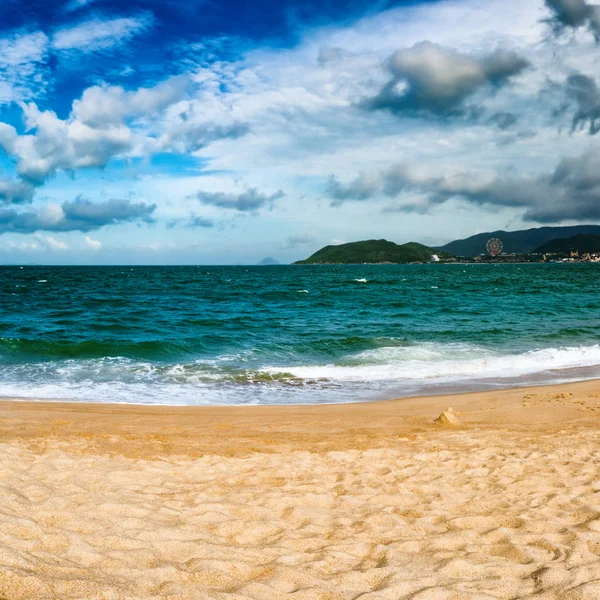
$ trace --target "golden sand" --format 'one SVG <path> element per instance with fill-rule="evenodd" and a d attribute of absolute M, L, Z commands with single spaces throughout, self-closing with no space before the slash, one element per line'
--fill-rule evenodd
<path fill-rule="evenodd" d="M 163 598 L 167 599 L 422 600 L 479 599 L 600 599 L 600 381 L 560 386 L 342 406 L 217 408 L 166 408 L 1 401 L 0 407 L 0 600 Z M 434 420 L 449 407 L 454 410 L 439 422 Z"/>

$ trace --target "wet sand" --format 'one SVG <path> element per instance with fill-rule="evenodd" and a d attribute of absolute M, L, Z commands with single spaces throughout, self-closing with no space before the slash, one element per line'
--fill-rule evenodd
<path fill-rule="evenodd" d="M 0 600 L 165 598 L 170 599 L 427 600 L 502 598 L 600 599 L 600 381 L 565 385 L 362 404 L 298 407 L 186 408 L 0 401 Z M 433 422 L 445 408 L 452 405 L 462 424 L 452 426 Z"/>

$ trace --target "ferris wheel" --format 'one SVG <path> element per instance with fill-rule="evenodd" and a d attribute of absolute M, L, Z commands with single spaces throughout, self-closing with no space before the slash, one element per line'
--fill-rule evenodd
<path fill-rule="evenodd" d="M 486 246 L 487 253 L 491 256 L 497 256 L 501 254 L 503 249 L 503 243 L 500 239 L 496 238 L 492 238 L 487 241 Z"/>

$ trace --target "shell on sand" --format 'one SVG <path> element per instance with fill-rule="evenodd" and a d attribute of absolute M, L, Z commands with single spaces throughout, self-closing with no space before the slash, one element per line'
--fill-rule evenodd
<path fill-rule="evenodd" d="M 454 426 L 462 424 L 460 420 L 452 407 L 449 407 L 439 415 L 439 416 L 435 421 L 436 423 L 447 426 Z"/>

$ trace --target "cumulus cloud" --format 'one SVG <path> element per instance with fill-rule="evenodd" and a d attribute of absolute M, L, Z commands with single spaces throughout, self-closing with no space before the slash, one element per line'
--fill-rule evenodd
<path fill-rule="evenodd" d="M 600 157 L 594 152 L 590 151 L 578 157 L 562 159 L 553 171 L 535 176 L 514 176 L 482 175 L 465 172 L 432 174 L 421 169 L 404 164 L 394 166 L 377 176 L 378 184 L 369 197 L 400 197 L 407 192 L 407 200 L 384 208 L 384 212 L 428 212 L 434 207 L 455 198 L 459 198 L 476 205 L 492 207 L 506 207 L 524 209 L 523 220 L 541 223 L 559 223 L 565 221 L 590 221 L 600 219 Z"/>
<path fill-rule="evenodd" d="M 190 85 L 190 76 L 173 76 L 151 87 L 144 87 L 129 91 L 120 86 L 98 85 L 86 89 L 80 99 L 74 100 L 69 118 L 61 119 L 51 110 L 41 111 L 35 103 L 20 103 L 25 123 L 26 133 L 20 136 L 14 127 L 0 122 L 0 147 L 16 159 L 18 174 L 25 180 L 35 185 L 41 185 L 58 171 L 73 171 L 86 168 L 103 168 L 115 157 L 148 156 L 158 152 L 192 152 L 222 138 L 236 138 L 247 132 L 247 126 L 237 122 L 222 123 L 196 118 L 194 113 L 187 110 L 184 100 Z M 177 118 L 160 118 L 171 107 L 180 103 L 184 106 Z"/>
<path fill-rule="evenodd" d="M 59 170 L 69 171 L 91 167 L 104 168 L 113 157 L 131 154 L 137 148 L 141 154 L 151 151 L 155 144 L 150 138 L 133 130 L 125 120 L 143 117 L 149 119 L 172 103 L 180 99 L 185 92 L 187 77 L 173 77 L 151 88 L 143 88 L 129 92 L 118 86 L 93 86 L 84 92 L 81 99 L 74 101 L 71 114 L 68 119 L 60 119 L 52 110 L 41 111 L 35 103 L 21 103 L 27 132 L 23 135 L 18 135 L 15 128 L 5 123 L 0 123 L 0 146 L 10 155 L 16 158 L 19 176 L 36 185 L 40 185 Z"/>
<path fill-rule="evenodd" d="M 499 49 L 489 55 L 478 57 L 467 55 L 426 41 L 416 44 L 410 48 L 398 50 L 386 62 L 392 77 L 383 87 L 376 96 L 363 103 L 366 108 L 373 110 L 385 109 L 394 113 L 421 112 L 444 115 L 464 109 L 464 104 L 467 99 L 485 86 L 494 87 L 502 86 L 512 78 L 525 70 L 531 64 L 516 52 Z"/>
<path fill-rule="evenodd" d="M 76 200 L 64 203 L 60 206 L 50 205 L 39 211 L 20 211 L 10 208 L 0 209 L 0 234 L 9 232 L 26 234 L 42 231 L 62 232 L 73 231 L 87 232 L 99 229 L 105 226 L 135 221 L 152 222 L 152 214 L 156 208 L 155 204 L 133 203 L 129 200 L 113 199 L 99 203 L 94 203 L 87 199 L 78 196 Z"/>
<path fill-rule="evenodd" d="M 80 196 L 73 201 L 63 203 L 62 208 L 64 216 L 63 226 L 84 231 L 88 231 L 109 225 L 140 220 L 146 222 L 152 222 L 152 214 L 156 208 L 156 204 L 134 203 L 129 200 L 113 198 L 101 203 L 96 203 Z"/>
<path fill-rule="evenodd" d="M 588 3 L 584 0 L 545 0 L 545 4 L 552 12 L 552 17 L 550 21 L 556 32 L 560 32 L 566 28 L 576 29 L 580 27 L 587 27 L 597 39 L 600 35 L 600 6 Z"/>
<path fill-rule="evenodd" d="M 150 88 L 140 88 L 134 91 L 126 91 L 120 86 L 99 85 L 88 88 L 83 92 L 81 99 L 75 100 L 72 108 L 71 119 L 94 128 L 104 128 L 118 125 L 127 119 L 143 116 L 148 118 L 183 98 L 190 79 L 185 76 L 174 76 Z"/>
<path fill-rule="evenodd" d="M 76 50 L 84 53 L 105 50 L 118 46 L 126 42 L 134 36 L 141 33 L 150 27 L 152 20 L 149 15 L 145 14 L 132 18 L 123 18 L 107 19 L 97 18 L 83 22 L 74 26 L 61 28 L 54 35 L 52 39 L 52 48 L 57 51 L 67 51 Z"/>
<path fill-rule="evenodd" d="M 48 176 L 52 175 L 59 169 L 69 170 L 86 167 L 104 167 L 113 156 L 131 149 L 134 143 L 132 132 L 128 127 L 121 125 L 99 129 L 93 128 L 78 121 L 59 119 L 53 111 L 40 111 L 34 103 L 22 105 L 28 131 L 35 130 L 34 134 L 18 135 L 12 126 L 4 124 L 0 131 L 0 144 L 6 152 L 16 158 L 19 176 L 36 185 L 43 183 Z"/>
<path fill-rule="evenodd" d="M 29 182 L 17 181 L 4 178 L 0 178 L 0 202 L 7 204 L 20 204 L 29 203 L 33 200 L 34 192 L 34 188 Z"/>
<path fill-rule="evenodd" d="M 232 209 L 241 212 L 255 212 L 264 206 L 271 205 L 277 200 L 283 197 L 284 193 L 280 190 L 270 195 L 260 192 L 254 187 L 239 193 L 211 192 L 198 192 L 196 196 L 201 203 L 227 209 Z"/>

